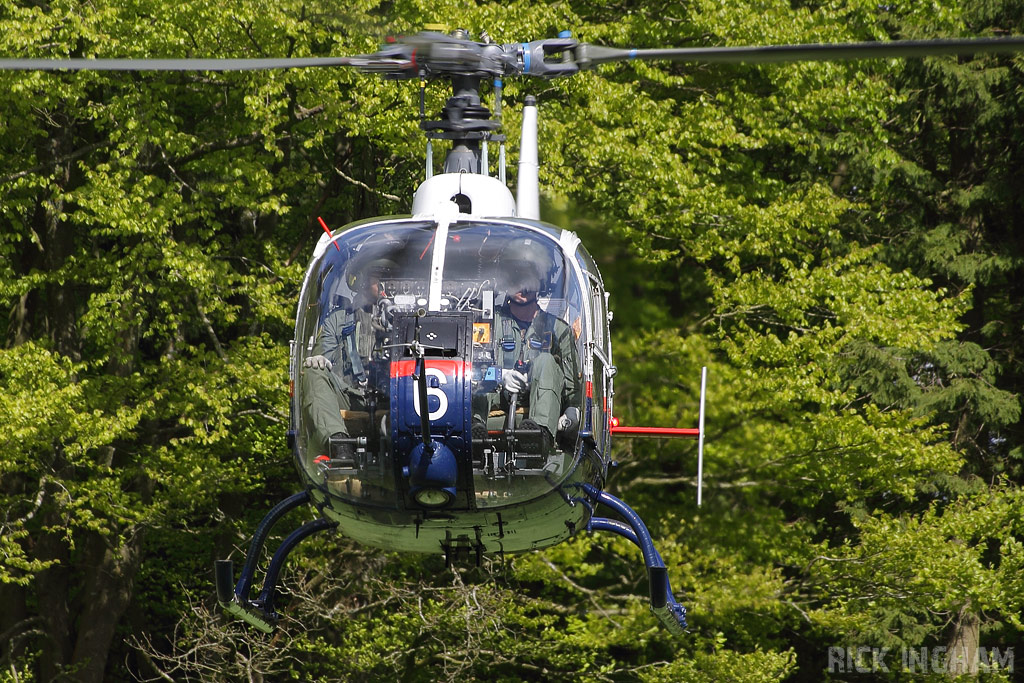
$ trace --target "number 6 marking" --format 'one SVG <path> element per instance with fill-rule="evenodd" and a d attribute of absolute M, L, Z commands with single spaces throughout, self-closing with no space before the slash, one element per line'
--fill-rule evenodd
<path fill-rule="evenodd" d="M 429 396 L 436 396 L 439 402 L 439 408 L 435 411 L 430 411 L 427 418 L 432 421 L 441 417 L 447 412 L 448 404 L 448 400 L 446 395 L 440 386 L 432 387 L 428 379 L 427 393 L 429 406 Z M 435 368 L 427 368 L 426 373 L 427 377 L 436 377 L 439 385 L 447 384 L 448 378 L 442 370 Z M 414 409 L 417 415 L 421 414 L 419 402 L 419 391 L 413 391 L 414 405 Z"/>

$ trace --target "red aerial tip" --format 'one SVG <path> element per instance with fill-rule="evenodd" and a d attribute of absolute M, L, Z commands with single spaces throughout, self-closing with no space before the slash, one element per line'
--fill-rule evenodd
<path fill-rule="evenodd" d="M 317 219 L 320 225 L 324 231 L 329 237 L 333 238 L 332 234 L 330 230 L 323 219 L 318 216 Z M 332 243 L 340 254 L 341 251 L 337 243 L 332 241 Z"/>

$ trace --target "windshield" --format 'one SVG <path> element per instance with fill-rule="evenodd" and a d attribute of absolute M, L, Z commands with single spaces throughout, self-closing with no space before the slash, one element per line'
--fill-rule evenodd
<path fill-rule="evenodd" d="M 431 221 L 406 220 L 357 226 L 339 235 L 309 265 L 300 299 L 292 366 L 295 393 L 292 409 L 296 456 L 308 478 L 349 503 L 395 508 L 436 507 L 471 509 L 499 507 L 547 494 L 567 476 L 576 464 L 575 433 L 569 438 L 558 421 L 583 409 L 581 350 L 586 336 L 582 290 L 557 242 L 545 233 L 521 226 L 476 221 L 440 226 Z"/>

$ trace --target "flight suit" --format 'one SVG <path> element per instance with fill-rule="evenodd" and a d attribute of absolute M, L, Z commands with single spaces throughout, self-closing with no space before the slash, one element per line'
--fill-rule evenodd
<path fill-rule="evenodd" d="M 329 437 L 338 433 L 349 435 L 349 429 L 340 411 L 365 410 L 364 389 L 366 378 L 365 364 L 369 359 L 375 342 L 376 330 L 369 311 L 362 308 L 353 311 L 340 307 L 327 315 L 317 335 L 311 356 L 322 355 L 332 363 L 332 370 L 305 367 L 302 372 L 302 408 L 311 428 L 308 432 L 308 448 L 316 454 L 329 453 Z"/>
<path fill-rule="evenodd" d="M 575 335 L 564 321 L 541 309 L 526 328 L 512 315 L 505 304 L 495 310 L 492 339 L 495 347 L 496 364 L 504 370 L 523 368 L 528 378 L 528 396 L 518 398 L 518 406 L 525 404 L 527 417 L 547 429 L 552 436 L 556 435 L 558 422 L 564 408 L 580 402 L 580 370 L 578 366 Z M 501 408 L 507 408 L 507 401 L 501 397 Z"/>

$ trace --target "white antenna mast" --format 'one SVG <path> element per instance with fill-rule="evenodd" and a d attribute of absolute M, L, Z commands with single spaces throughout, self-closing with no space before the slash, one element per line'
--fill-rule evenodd
<path fill-rule="evenodd" d="M 526 96 L 523 114 L 517 189 L 517 217 L 539 220 L 539 179 L 537 117 L 536 99 L 532 96 Z"/>

